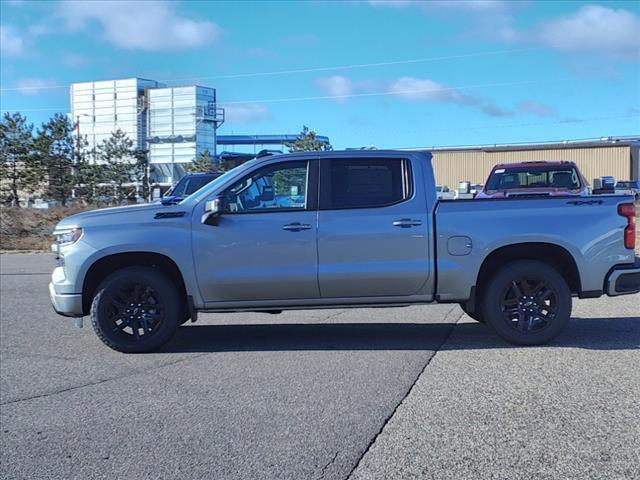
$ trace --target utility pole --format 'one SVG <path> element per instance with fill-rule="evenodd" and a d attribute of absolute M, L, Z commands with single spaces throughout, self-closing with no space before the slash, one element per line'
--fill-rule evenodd
<path fill-rule="evenodd" d="M 74 179 L 74 185 L 71 191 L 71 195 L 72 199 L 76 199 L 76 190 L 75 188 L 78 175 L 77 169 L 80 162 L 80 116 L 76 114 L 76 119 L 72 130 L 76 132 L 75 150 L 73 155 L 72 172 L 72 176 Z"/>

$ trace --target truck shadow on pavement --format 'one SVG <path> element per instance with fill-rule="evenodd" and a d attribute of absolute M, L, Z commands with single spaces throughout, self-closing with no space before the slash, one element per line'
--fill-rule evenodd
<path fill-rule="evenodd" d="M 161 349 L 160 353 L 195 352 L 269 351 L 354 350 L 444 350 L 510 348 L 522 348 L 511 345 L 497 337 L 487 326 L 474 322 L 456 324 L 442 323 L 323 323 L 302 324 L 298 323 L 210 325 L 188 325 L 181 327 L 171 342 Z M 640 317 L 612 317 L 608 318 L 572 318 L 569 326 L 558 338 L 543 347 L 562 348 L 578 348 L 596 350 L 627 350 L 640 349 Z"/>

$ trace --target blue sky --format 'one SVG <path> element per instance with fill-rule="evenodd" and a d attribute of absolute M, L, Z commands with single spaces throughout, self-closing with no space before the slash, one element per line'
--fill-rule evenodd
<path fill-rule="evenodd" d="M 136 76 L 164 81 L 169 84 L 200 84 L 216 88 L 229 118 L 219 134 L 294 133 L 304 124 L 329 137 L 336 148 L 375 145 L 380 148 L 524 142 L 640 134 L 640 2 L 543 2 L 459 1 L 243 2 L 1 1 L 1 110 L 21 111 L 37 125 L 57 111 L 68 111 L 68 86 L 71 82 Z"/>

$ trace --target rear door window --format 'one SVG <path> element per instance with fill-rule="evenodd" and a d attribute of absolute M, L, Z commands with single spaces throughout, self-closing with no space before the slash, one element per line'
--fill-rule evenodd
<path fill-rule="evenodd" d="M 375 208 L 392 205 L 408 199 L 412 194 L 409 162 L 404 159 L 376 159 L 359 158 L 355 159 L 328 159 L 321 162 L 321 188 L 320 209 L 333 209 Z"/>

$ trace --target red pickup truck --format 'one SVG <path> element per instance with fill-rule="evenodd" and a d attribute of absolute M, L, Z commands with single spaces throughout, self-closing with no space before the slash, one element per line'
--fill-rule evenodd
<path fill-rule="evenodd" d="M 537 161 L 520 163 L 500 164 L 496 165 L 491 172 L 482 191 L 475 198 L 501 198 L 521 196 L 585 196 L 589 194 L 589 187 L 584 177 L 574 162 L 562 161 Z"/>

